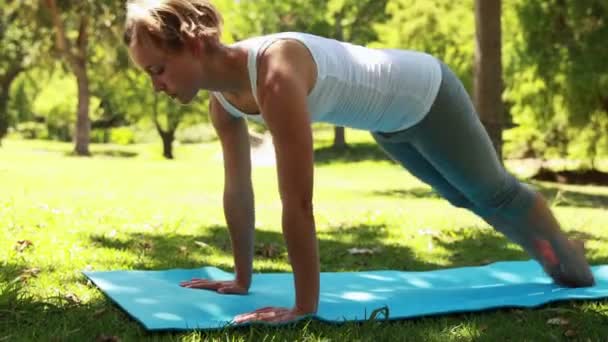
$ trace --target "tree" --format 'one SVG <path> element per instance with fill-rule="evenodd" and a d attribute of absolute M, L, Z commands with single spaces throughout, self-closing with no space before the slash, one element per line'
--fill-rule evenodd
<path fill-rule="evenodd" d="M 372 45 L 376 47 L 397 48 L 426 52 L 439 58 L 451 67 L 463 82 L 467 89 L 472 90 L 475 29 L 473 0 L 465 0 L 461 2 L 455 2 L 451 0 L 418 1 L 413 0 L 390 0 L 387 5 L 386 11 L 392 15 L 386 22 L 375 25 L 378 36 L 378 42 Z"/>
<path fill-rule="evenodd" d="M 152 109 L 153 121 L 157 131 L 161 137 L 163 145 L 163 156 L 167 159 L 174 159 L 173 150 L 173 142 L 175 139 L 175 133 L 185 113 L 184 107 L 178 108 L 176 105 L 165 100 L 163 104 L 159 104 L 159 97 L 158 93 L 154 93 L 154 104 Z M 165 107 L 164 113 L 170 113 L 170 115 L 166 115 L 165 119 L 166 123 L 164 128 L 159 115 L 159 107 Z"/>
<path fill-rule="evenodd" d="M 11 85 L 20 74 L 32 66 L 43 51 L 49 47 L 45 38 L 45 32 L 42 18 L 36 1 L 10 1 L 0 1 L 0 46 L 3 46 L 0 50 L 0 141 L 6 135 L 10 123 L 10 119 L 7 111 Z"/>
<path fill-rule="evenodd" d="M 513 106 L 513 119 L 519 126 L 509 134 L 514 142 L 522 141 L 527 154 L 542 156 L 552 155 L 563 157 L 567 155 L 587 159 L 593 168 L 596 155 L 608 152 L 608 139 L 605 133 L 608 129 L 608 66 L 605 61 L 608 49 L 605 39 L 608 34 L 608 3 L 601 0 L 580 1 L 566 0 L 549 0 L 541 2 L 518 0 L 514 5 L 515 18 L 514 23 L 520 30 L 513 37 L 515 52 L 506 74 L 511 78 L 505 97 Z"/>
<path fill-rule="evenodd" d="M 133 68 L 128 68 L 121 71 L 109 80 L 109 88 L 113 90 L 105 95 L 105 100 L 110 102 L 116 110 L 124 113 L 124 117 L 127 122 L 142 122 L 150 119 L 162 141 L 163 155 L 166 159 L 174 159 L 173 146 L 177 130 L 182 122 L 188 118 L 201 121 L 208 105 L 208 95 L 202 92 L 197 100 L 188 105 L 181 105 L 165 96 L 154 92 L 147 75 Z"/>
<path fill-rule="evenodd" d="M 114 14 L 124 12 L 123 8 L 118 9 L 116 2 L 100 1 L 92 1 L 71 3 L 67 1 L 45 0 L 45 4 L 51 16 L 55 32 L 56 42 L 56 47 L 76 78 L 78 89 L 77 117 L 75 131 L 75 154 L 82 156 L 89 155 L 90 127 L 89 109 L 90 101 L 89 77 L 88 72 L 90 39 L 93 34 L 107 33 L 109 28 L 113 27 L 120 16 Z M 74 28 L 68 25 L 75 21 Z M 75 33 L 75 39 L 71 39 L 72 33 Z M 110 36 L 113 31 L 109 30 Z"/>
<path fill-rule="evenodd" d="M 503 88 L 502 84 L 501 37 L 501 0 L 475 0 L 476 36 L 475 70 L 474 87 L 474 101 L 482 122 L 488 132 L 501 161 L 502 159 L 502 147 L 503 113 L 502 94 Z"/>

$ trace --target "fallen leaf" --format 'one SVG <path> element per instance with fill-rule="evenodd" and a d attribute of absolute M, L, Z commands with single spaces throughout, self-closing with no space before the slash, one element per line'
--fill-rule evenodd
<path fill-rule="evenodd" d="M 121 341 L 119 337 L 115 336 L 99 335 L 96 339 L 95 341 L 98 342 L 119 342 Z"/>
<path fill-rule="evenodd" d="M 352 248 L 348 249 L 348 252 L 352 255 L 372 255 L 380 251 L 381 249 L 377 247 L 372 249 L 366 248 Z"/>
<path fill-rule="evenodd" d="M 198 246 L 204 248 L 206 248 L 210 246 L 207 243 L 199 241 L 195 241 L 194 243 Z"/>
<path fill-rule="evenodd" d="M 78 297 L 78 296 L 73 293 L 69 293 L 64 296 L 64 298 L 71 304 L 80 304 L 81 302 L 81 301 Z"/>
<path fill-rule="evenodd" d="M 144 241 L 139 243 L 140 248 L 142 248 L 144 250 L 149 251 L 153 249 L 154 248 L 154 244 L 150 241 Z"/>
<path fill-rule="evenodd" d="M 102 309 L 97 310 L 93 313 L 93 317 L 96 317 L 97 318 L 104 314 L 107 310 L 106 308 L 102 308 Z"/>
<path fill-rule="evenodd" d="M 547 321 L 547 324 L 551 325 L 555 325 L 564 326 L 570 324 L 569 320 L 566 319 L 562 317 L 554 317 L 556 318 L 552 318 Z"/>
<path fill-rule="evenodd" d="M 256 249 L 256 254 L 268 258 L 273 258 L 277 256 L 280 252 L 279 248 L 275 244 L 269 243 L 271 244 L 264 244 L 258 245 Z"/>
<path fill-rule="evenodd" d="M 423 235 L 423 236 L 427 235 L 432 236 L 437 236 L 441 235 L 437 232 L 431 229 L 419 229 L 418 232 L 419 235 Z"/>
<path fill-rule="evenodd" d="M 179 249 L 180 253 L 184 254 L 188 254 L 188 248 L 185 246 L 180 246 Z"/>
<path fill-rule="evenodd" d="M 27 275 L 32 277 L 36 277 L 40 272 L 40 269 L 35 267 L 33 268 L 25 269 L 22 273 L 21 275 Z"/>
<path fill-rule="evenodd" d="M 17 281 L 26 282 L 30 279 L 32 278 L 36 278 L 39 273 L 40 273 L 40 269 L 38 268 L 32 268 L 22 271 L 22 273 L 14 280 Z"/>
<path fill-rule="evenodd" d="M 23 252 L 30 247 L 34 245 L 33 244 L 30 240 L 18 240 L 15 246 L 15 250 L 21 253 Z"/>
<path fill-rule="evenodd" d="M 573 337 L 577 336 L 578 333 L 575 331 L 571 329 L 567 330 L 564 334 L 564 336 L 569 337 Z"/>

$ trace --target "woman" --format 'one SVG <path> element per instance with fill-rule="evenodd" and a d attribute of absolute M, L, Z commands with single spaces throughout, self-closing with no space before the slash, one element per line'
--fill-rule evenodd
<path fill-rule="evenodd" d="M 221 293 L 246 294 L 251 282 L 253 252 L 254 202 L 251 180 L 250 150 L 245 118 L 265 122 L 272 135 L 275 146 L 282 210 L 282 227 L 294 276 L 296 300 L 293 308 L 265 308 L 235 317 L 237 323 L 259 320 L 281 322 L 316 312 L 319 298 L 319 260 L 313 212 L 313 145 L 311 122 L 323 121 L 342 126 L 368 130 L 386 153 L 456 206 L 469 209 L 518 244 L 542 265 L 547 273 L 559 284 L 573 287 L 593 285 L 594 280 L 581 246 L 568 241 L 542 197 L 507 173 L 501 164 L 462 84 L 448 67 L 430 55 L 412 51 L 370 49 L 302 33 L 284 33 L 254 38 L 226 46 L 220 42 L 221 16 L 208 0 L 129 1 L 125 35 L 125 42 L 135 63 L 150 75 L 154 88 L 185 104 L 191 102 L 200 89 L 211 91 L 210 116 L 222 144 L 225 170 L 224 208 L 232 243 L 235 265 L 235 280 L 222 282 L 197 279 L 180 283 L 185 287 L 215 290 Z"/>

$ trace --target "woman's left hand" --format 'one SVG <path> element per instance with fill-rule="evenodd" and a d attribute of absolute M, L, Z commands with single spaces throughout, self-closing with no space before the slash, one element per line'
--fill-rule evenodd
<path fill-rule="evenodd" d="M 277 307 L 266 307 L 247 313 L 241 314 L 237 316 L 233 319 L 233 322 L 239 324 L 250 322 L 262 322 L 283 323 L 292 321 L 296 320 L 302 316 L 307 315 L 304 313 L 299 313 L 296 309 L 292 309 Z"/>

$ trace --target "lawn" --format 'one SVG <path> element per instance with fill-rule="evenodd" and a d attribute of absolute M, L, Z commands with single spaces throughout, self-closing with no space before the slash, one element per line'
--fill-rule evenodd
<path fill-rule="evenodd" d="M 232 260 L 221 202 L 223 175 L 218 142 L 175 146 L 176 161 L 160 159 L 160 144 L 125 146 L 92 145 L 93 158 L 70 157 L 71 144 L 36 141 L 5 140 L 0 154 L 0 341 L 42 340 L 81 341 L 102 340 L 217 341 L 352 340 L 489 340 L 535 341 L 571 339 L 608 341 L 608 301 L 553 304 L 536 310 L 505 310 L 427 318 L 387 323 L 371 322 L 333 326 L 317 322 L 302 322 L 294 326 L 278 328 L 256 327 L 210 332 L 150 334 L 115 306 L 81 275 L 82 270 L 194 268 L 209 265 L 232 271 Z M 470 213 L 452 207 L 399 167 L 385 159 L 366 134 L 349 130 L 346 137 L 354 146 L 345 154 L 337 154 L 328 148 L 329 130 L 319 130 L 316 135 L 315 210 L 320 249 L 322 271 L 349 271 L 383 269 L 418 271 L 460 266 L 481 265 L 496 261 L 529 259 L 523 252 Z M 574 186 L 534 183 L 548 198 L 569 235 L 587 239 L 588 255 L 592 264 L 608 264 L 608 187 Z M 256 272 L 285 272 L 290 270 L 280 228 L 280 207 L 274 166 L 254 167 L 254 184 L 256 195 L 256 255 L 254 266 Z M 374 255 L 351 255 L 348 250 L 355 247 L 377 249 Z M 566 325 L 547 324 L 548 320 L 559 317 L 569 321 Z"/>

